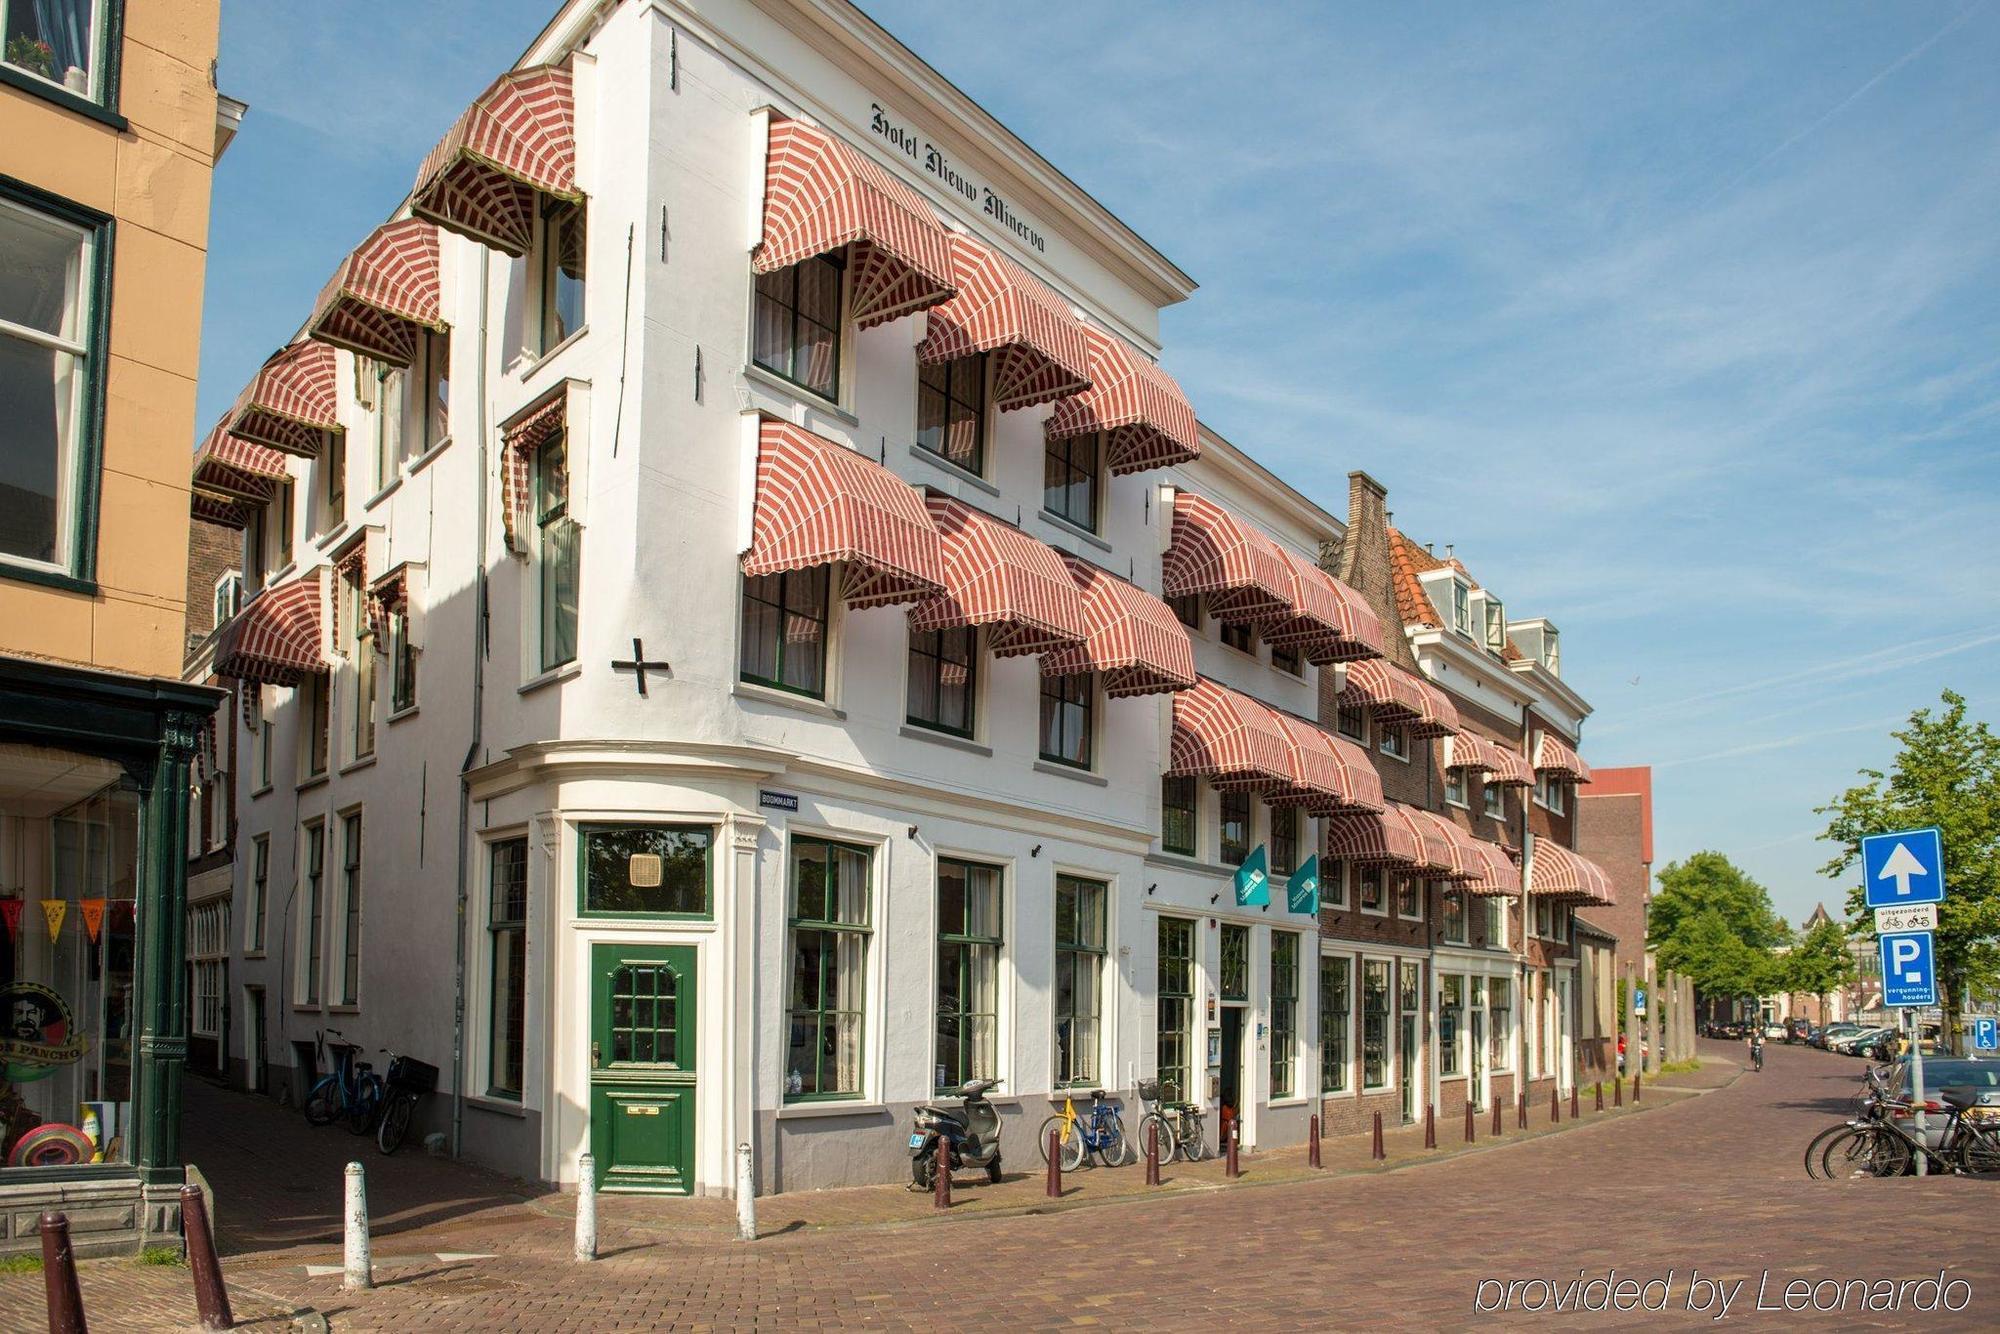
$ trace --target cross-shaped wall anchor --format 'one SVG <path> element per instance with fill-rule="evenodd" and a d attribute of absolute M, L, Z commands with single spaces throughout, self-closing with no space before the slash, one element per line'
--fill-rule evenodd
<path fill-rule="evenodd" d="M 650 661 L 644 657 L 642 639 L 633 638 L 633 657 L 629 660 L 613 660 L 610 664 L 614 670 L 629 670 L 634 671 L 638 694 L 642 697 L 648 696 L 647 677 L 648 670 L 670 671 L 670 663 L 664 660 Z"/>

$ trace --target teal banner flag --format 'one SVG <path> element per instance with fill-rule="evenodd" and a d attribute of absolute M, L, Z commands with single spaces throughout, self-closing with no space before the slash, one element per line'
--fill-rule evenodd
<path fill-rule="evenodd" d="M 1319 869 L 1316 854 L 1309 856 L 1288 880 L 1288 910 L 1293 913 L 1309 914 L 1316 916 L 1319 910 Z"/>
<path fill-rule="evenodd" d="M 1236 870 L 1234 883 L 1236 905 L 1241 906 L 1259 906 L 1269 904 L 1268 873 L 1268 861 L 1264 845 L 1259 844 Z"/>

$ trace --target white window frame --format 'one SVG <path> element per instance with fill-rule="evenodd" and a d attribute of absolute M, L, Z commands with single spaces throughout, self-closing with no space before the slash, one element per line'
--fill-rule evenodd
<path fill-rule="evenodd" d="M 1411 760 L 1409 740 L 1406 725 L 1399 724 L 1379 725 L 1376 730 L 1378 734 L 1378 749 L 1380 753 L 1406 764 Z"/>
<path fill-rule="evenodd" d="M 83 91 L 69 87 L 61 71 L 56 76 L 45 76 L 8 61 L 6 68 L 38 84 L 43 84 L 100 106 L 104 104 L 108 62 L 112 57 L 106 40 L 107 0 L 92 0 L 88 25 L 89 64 Z M 0 0 L 0 20 L 4 20 L 13 5 L 29 3 L 29 0 Z"/>
<path fill-rule="evenodd" d="M 1444 799 L 1447 804 L 1470 810 L 1468 772 L 1460 767 L 1445 770 Z"/>
<path fill-rule="evenodd" d="M 1488 818 L 1505 819 L 1505 795 L 1503 786 L 1491 781 L 1482 781 L 1482 810 Z"/>
<path fill-rule="evenodd" d="M 1354 905 L 1362 915 L 1386 918 L 1390 916 L 1393 905 L 1393 890 L 1385 867 L 1379 864 L 1363 864 L 1355 866 L 1356 882 L 1354 888 Z M 1369 908 L 1361 892 L 1361 881 L 1371 869 L 1378 875 L 1381 888 L 1381 907 Z"/>

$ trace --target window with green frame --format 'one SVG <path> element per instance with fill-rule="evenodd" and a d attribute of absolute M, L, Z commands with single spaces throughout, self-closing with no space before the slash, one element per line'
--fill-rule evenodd
<path fill-rule="evenodd" d="M 557 429 L 537 448 L 534 463 L 535 510 L 539 539 L 538 563 L 540 578 L 540 667 L 545 672 L 576 660 L 577 634 L 580 528 L 569 516 L 569 478 L 566 431 Z"/>
<path fill-rule="evenodd" d="M 653 917 L 708 917 L 711 913 L 712 854 L 714 831 L 709 827 L 656 824 L 587 824 L 579 826 L 579 914 L 585 916 Z"/>
<path fill-rule="evenodd" d="M 1270 1062 L 1271 1098 L 1291 1097 L 1296 1091 L 1296 1066 L 1297 1010 L 1299 991 L 1300 936 L 1294 932 L 1273 932 L 1271 945 Z"/>
<path fill-rule="evenodd" d="M 1220 998 L 1226 1001 L 1249 1001 L 1249 953 L 1250 929 L 1243 925 L 1223 925 L 1220 930 Z"/>
<path fill-rule="evenodd" d="M 1108 889 L 1106 883 L 1060 874 L 1056 881 L 1055 956 L 1055 997 L 1056 1083 L 1061 1086 L 1095 1083 L 1100 1077 L 1101 1021 L 1101 982 L 1106 946 L 1106 920 Z"/>
<path fill-rule="evenodd" d="M 816 256 L 756 278 L 752 338 L 753 363 L 828 399 L 839 399 L 844 254 Z"/>
<path fill-rule="evenodd" d="M 825 690 L 830 574 L 829 567 L 822 567 L 744 578 L 739 673 L 743 681 L 822 699 Z"/>
<path fill-rule="evenodd" d="M 1161 805 L 1162 811 L 1162 828 L 1161 843 L 1163 851 L 1191 857 L 1197 855 L 1199 781 L 1191 776 L 1167 776 L 1162 779 Z"/>
<path fill-rule="evenodd" d="M 1001 868 L 941 857 L 938 872 L 938 950 L 935 1010 L 936 1056 L 934 1087 L 940 1091 L 954 1090 L 971 1079 L 996 1077 L 999 974 L 1003 916 L 1003 873 Z"/>
<path fill-rule="evenodd" d="M 978 660 L 978 633 L 975 626 L 929 631 L 910 631 L 908 655 L 908 699 L 906 715 L 909 724 L 969 738 L 974 734 Z"/>
<path fill-rule="evenodd" d="M 1362 1021 L 1363 1088 L 1371 1090 L 1386 1087 L 1388 1080 L 1388 1029 L 1391 979 L 1389 961 L 1365 960 L 1363 964 Z"/>
<path fill-rule="evenodd" d="M 124 0 L 0 0 L 0 37 L 4 37 L 4 56 L 0 56 L 0 81 L 96 119 L 124 129 L 125 122 L 118 112 Z"/>
<path fill-rule="evenodd" d="M 6 460 L 7 511 L 0 523 L 0 573 L 12 578 L 87 591 L 95 571 L 112 222 L 109 218 L 0 175 L 0 253 L 7 257 L 5 280 L 0 282 L 0 419 L 0 459 Z M 10 24 L 9 60 L 15 47 Z"/>
<path fill-rule="evenodd" d="M 1156 1067 L 1164 1098 L 1193 1099 L 1196 1095 L 1191 1081 L 1193 1069 L 1190 1058 L 1191 1031 L 1194 1017 L 1194 922 L 1188 919 L 1161 917 L 1158 924 L 1158 958 L 1156 1016 Z"/>
<path fill-rule="evenodd" d="M 489 946 L 489 1007 L 487 1081 L 487 1096 L 518 1100 L 522 1097 L 524 1064 L 527 919 L 527 839 L 515 838 L 495 842 L 490 849 L 487 927 Z"/>
<path fill-rule="evenodd" d="M 1351 961 L 1345 957 L 1322 955 L 1320 959 L 1319 988 L 1320 1060 L 1322 1092 L 1346 1092 L 1349 1079 L 1349 1038 L 1351 1022 Z"/>
<path fill-rule="evenodd" d="M 790 862 L 788 1032 L 785 1095 L 788 1101 L 860 1096 L 862 1078 L 867 959 L 871 933 L 872 854 L 868 849 L 819 839 L 794 838 Z"/>

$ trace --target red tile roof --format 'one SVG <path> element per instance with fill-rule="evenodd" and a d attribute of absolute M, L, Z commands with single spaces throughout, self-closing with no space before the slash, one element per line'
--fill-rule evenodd
<path fill-rule="evenodd" d="M 1406 626 L 1438 627 L 1441 623 L 1437 612 L 1423 588 L 1419 575 L 1440 569 L 1450 568 L 1466 576 L 1474 588 L 1481 587 L 1458 558 L 1442 560 L 1392 526 L 1388 531 L 1390 540 L 1392 584 L 1399 613 Z M 1516 661 L 1523 656 L 1509 640 L 1501 657 L 1507 661 Z"/>

